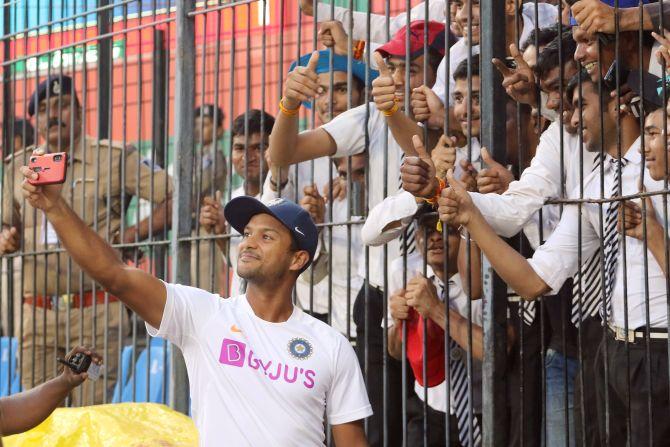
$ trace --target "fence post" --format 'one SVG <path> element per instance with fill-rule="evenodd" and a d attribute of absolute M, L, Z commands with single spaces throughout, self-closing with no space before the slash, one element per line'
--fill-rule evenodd
<path fill-rule="evenodd" d="M 171 280 L 184 284 L 190 284 L 190 257 L 191 251 L 190 242 L 180 240 L 190 237 L 192 221 L 192 176 L 194 137 L 193 132 L 195 84 L 195 41 L 194 18 L 188 15 L 195 7 L 195 0 L 176 0 L 176 32 L 175 85 L 174 118 L 175 128 L 174 191 L 173 195 L 171 244 L 172 264 Z M 170 386 L 171 406 L 176 410 L 187 414 L 189 409 L 189 390 L 187 372 L 181 352 L 173 348 L 171 356 L 172 362 Z"/>
<path fill-rule="evenodd" d="M 106 37 L 98 40 L 98 58 L 97 65 L 98 89 L 97 122 L 99 139 L 105 139 L 110 137 L 109 132 L 110 103 L 112 84 L 112 72 L 113 68 L 112 59 L 112 37 Z M 98 35 L 103 35 L 110 32 L 111 13 L 111 9 L 105 9 L 98 11 L 97 18 Z M 99 0 L 99 7 L 102 8 L 106 7 L 110 4 L 110 0 Z"/>
<path fill-rule="evenodd" d="M 506 352 L 507 300 L 506 285 L 493 271 L 488 264 L 484 263 L 485 273 L 483 325 L 484 336 L 483 389 L 482 414 L 483 422 L 483 446 L 493 446 L 504 445 L 507 431 L 505 414 L 506 410 Z M 497 0 L 482 0 L 480 4 L 481 30 L 488 30 L 480 34 L 481 56 L 481 112 L 482 122 L 481 131 L 482 145 L 488 148 L 497 160 L 506 160 L 506 114 L 506 99 L 499 74 L 491 61 L 492 57 L 504 58 L 506 53 L 505 2 Z"/>

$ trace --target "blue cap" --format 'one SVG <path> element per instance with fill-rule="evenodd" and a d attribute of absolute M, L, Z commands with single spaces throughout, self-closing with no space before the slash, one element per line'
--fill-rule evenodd
<path fill-rule="evenodd" d="M 618 0 L 618 8 L 631 8 L 639 6 L 639 0 Z M 617 0 L 600 0 L 601 2 L 606 4 L 614 8 Z M 570 20 L 569 22 L 570 26 L 577 26 L 579 25 L 573 16 L 570 10 Z M 643 0 L 642 2 L 645 4 L 650 3 L 651 0 Z"/>
<path fill-rule="evenodd" d="M 316 74 L 327 73 L 331 72 L 330 61 L 331 50 L 319 50 L 319 60 L 316 69 Z M 356 59 L 352 59 L 351 71 L 353 76 L 359 80 L 364 86 L 366 83 L 366 73 L 367 65 Z M 333 54 L 332 72 L 338 71 L 347 73 L 348 69 L 348 56 Z M 289 68 L 289 72 L 294 70 L 296 65 L 307 66 L 312 54 L 311 52 L 300 57 L 298 63 L 293 62 Z M 379 71 L 369 68 L 369 85 L 379 75 Z M 311 107 L 311 102 L 305 102 L 304 105 L 309 108 Z"/>
<path fill-rule="evenodd" d="M 28 106 L 28 112 L 29 116 L 33 116 L 40 101 L 44 100 L 47 96 L 52 97 L 70 94 L 73 92 L 73 83 L 71 77 L 64 75 L 50 75 L 45 80 L 40 83 L 34 93 L 30 98 Z"/>
<path fill-rule="evenodd" d="M 239 233 L 243 233 L 244 229 L 253 216 L 260 214 L 268 214 L 280 221 L 291 233 L 296 243 L 298 249 L 307 251 L 309 255 L 309 262 L 302 268 L 301 273 L 308 268 L 314 258 L 318 242 L 318 231 L 308 212 L 294 202 L 281 198 L 272 200 L 266 204 L 252 197 L 246 196 L 241 196 L 231 200 L 224 208 L 224 215 L 227 222 Z"/>

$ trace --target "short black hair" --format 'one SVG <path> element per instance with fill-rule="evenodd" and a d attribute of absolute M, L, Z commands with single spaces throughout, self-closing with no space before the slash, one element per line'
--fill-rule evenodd
<path fill-rule="evenodd" d="M 19 136 L 22 138 L 22 142 L 25 148 L 33 145 L 35 141 L 35 132 L 34 128 L 28 120 L 22 119 L 15 119 L 13 127 L 13 137 Z"/>
<path fill-rule="evenodd" d="M 545 47 L 540 53 L 534 70 L 538 79 L 544 78 L 553 70 L 559 66 L 561 59 L 564 65 L 568 63 L 574 63 L 574 55 L 576 51 L 576 43 L 571 33 L 564 33 L 559 40 L 558 36 L 548 44 Z"/>
<path fill-rule="evenodd" d="M 275 118 L 266 112 L 258 109 L 252 109 L 247 112 L 239 115 L 235 119 L 232 126 L 232 135 L 233 137 L 241 135 L 245 135 L 245 122 L 248 122 L 248 134 L 250 135 L 263 132 L 269 135 L 271 132 L 275 122 Z"/>
<path fill-rule="evenodd" d="M 468 58 L 466 58 L 458 64 L 453 74 L 454 81 L 461 79 L 468 79 Z M 480 68 L 479 55 L 473 55 L 470 59 L 471 68 L 471 72 L 473 76 L 480 76 Z"/>
<path fill-rule="evenodd" d="M 523 52 L 531 45 L 536 45 L 536 39 L 538 47 L 543 47 L 547 45 L 552 41 L 558 36 L 558 24 L 557 24 L 546 27 L 540 28 L 534 28 L 531 32 L 526 40 L 522 44 L 519 51 Z M 570 33 L 569 29 L 564 27 L 563 33 Z"/>
<path fill-rule="evenodd" d="M 566 96 L 569 102 L 572 103 L 572 98 L 580 83 L 583 85 L 589 83 L 593 85 L 593 87 L 597 92 L 600 84 L 602 99 L 603 97 L 605 104 L 610 98 L 610 93 L 612 90 L 607 87 L 607 83 L 603 81 L 599 83 L 593 80 L 586 70 L 582 68 L 581 70 L 570 79 L 566 88 Z"/>
<path fill-rule="evenodd" d="M 218 127 L 222 126 L 224 121 L 225 117 L 223 110 L 219 107 L 213 104 L 209 103 L 196 107 L 194 114 L 195 118 L 205 118 L 207 117 L 213 120 L 216 114 L 216 126 Z"/>

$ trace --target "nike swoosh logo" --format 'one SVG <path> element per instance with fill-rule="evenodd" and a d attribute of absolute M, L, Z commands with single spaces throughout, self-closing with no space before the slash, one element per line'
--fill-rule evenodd
<path fill-rule="evenodd" d="M 242 333 L 242 330 L 238 328 L 235 324 L 233 324 L 230 329 L 232 333 L 233 332 Z"/>
<path fill-rule="evenodd" d="M 303 236 L 305 236 L 305 235 L 297 226 L 293 228 L 295 229 L 294 230 Z"/>

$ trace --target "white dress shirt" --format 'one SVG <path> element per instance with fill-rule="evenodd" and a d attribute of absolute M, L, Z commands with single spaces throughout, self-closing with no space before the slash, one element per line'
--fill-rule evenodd
<path fill-rule="evenodd" d="M 399 176 L 402 150 L 395 140 L 390 130 L 386 131 L 385 118 L 377 109 L 374 103 L 368 103 L 349 110 L 339 115 L 321 128 L 330 134 L 337 146 L 335 157 L 349 156 L 361 153 L 366 150 L 366 108 L 369 107 L 369 119 L 367 123 L 367 131 L 369 139 L 368 155 L 370 168 L 368 189 L 369 209 L 384 201 L 385 196 L 395 194 L 399 188 Z M 382 248 L 371 248 L 370 253 L 370 282 L 374 287 L 383 288 L 385 267 Z M 389 242 L 388 249 L 388 259 L 393 259 L 400 256 L 400 248 L 398 240 Z M 359 262 L 359 273 L 361 277 L 365 277 L 365 262 Z"/>
<path fill-rule="evenodd" d="M 548 240 L 536 250 L 534 256 L 529 261 L 535 271 L 551 289 L 553 294 L 557 293 L 566 279 L 572 276 L 578 269 L 579 236 L 578 231 L 580 219 L 582 235 L 581 243 L 582 259 L 587 259 L 599 249 L 602 230 L 599 218 L 599 204 L 588 203 L 583 205 L 581 217 L 577 205 L 566 206 L 559 224 Z M 625 243 L 627 276 L 628 328 L 633 329 L 646 325 L 645 308 L 645 292 L 649 289 L 650 327 L 667 328 L 667 300 L 664 275 L 661 268 L 651 253 L 647 251 L 648 271 L 648 288 L 645 284 L 644 251 L 644 242 L 630 237 L 621 237 L 621 243 Z M 639 186 L 642 158 L 639 152 L 640 140 L 638 139 L 629 149 L 624 156 L 628 162 L 622 169 L 621 187 L 624 195 L 639 193 Z M 619 251 L 615 284 L 612 294 L 612 314 L 610 322 L 620 328 L 625 328 L 624 309 L 624 248 L 620 246 Z M 584 182 L 584 198 L 601 198 L 599 170 L 595 170 Z M 615 172 L 608 158 L 605 162 L 604 190 L 606 199 L 610 197 Z M 645 168 L 644 175 L 644 186 L 648 192 L 663 190 L 663 181 L 653 181 Z M 656 195 L 652 199 L 657 219 L 662 223 L 662 196 Z M 603 213 L 607 211 L 608 204 L 604 204 Z"/>
<path fill-rule="evenodd" d="M 519 179 L 511 183 L 508 190 L 503 195 L 471 193 L 473 201 L 489 224 L 503 237 L 512 237 L 523 229 L 533 248 L 540 246 L 539 217 L 538 210 L 542 209 L 543 219 L 543 238 L 546 240 L 560 220 L 559 207 L 555 205 L 543 205 L 547 199 L 565 198 L 571 191 L 579 192 L 578 188 L 582 179 L 586 179 L 593 171 L 595 154 L 580 147 L 578 136 L 561 130 L 559 123 L 555 122 L 543 133 L 530 166 L 524 170 Z M 561 152 L 561 133 L 563 137 L 563 149 Z M 565 188 L 561 187 L 565 181 Z"/>

